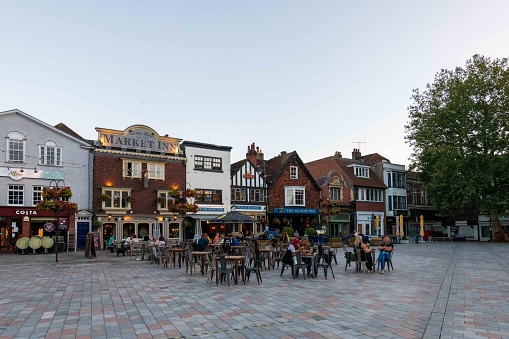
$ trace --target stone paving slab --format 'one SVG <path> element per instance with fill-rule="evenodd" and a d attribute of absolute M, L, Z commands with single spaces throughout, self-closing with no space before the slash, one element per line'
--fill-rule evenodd
<path fill-rule="evenodd" d="M 252 279 L 245 285 L 218 285 L 207 283 L 207 276 L 185 276 L 185 269 L 166 269 L 106 252 L 98 252 L 98 259 L 86 259 L 83 252 L 59 253 L 59 262 L 55 263 L 55 254 L 23 255 L 0 254 L 0 338 L 334 338 L 509 338 L 509 250 L 509 244 L 487 243 L 444 243 L 398 244 L 393 259 L 394 269 L 384 274 L 355 273 L 352 267 L 344 270 L 345 262 L 338 251 L 338 266 L 334 265 L 335 280 L 329 272 L 328 280 L 320 271 L 317 279 L 293 279 L 287 269 L 281 277 L 278 271 L 262 271 L 263 283 L 259 285 Z"/>

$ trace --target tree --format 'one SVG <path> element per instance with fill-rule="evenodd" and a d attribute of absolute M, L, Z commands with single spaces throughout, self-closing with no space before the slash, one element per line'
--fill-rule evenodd
<path fill-rule="evenodd" d="M 472 59 L 468 60 L 464 68 L 458 67 L 453 70 L 442 70 L 436 75 L 433 83 L 427 85 L 426 90 L 422 93 L 417 89 L 412 92 L 413 104 L 409 106 L 409 120 L 405 128 L 407 142 L 412 146 L 411 168 L 421 173 L 420 178 L 426 186 L 434 204 L 442 214 L 453 215 L 467 208 L 473 208 L 478 214 L 491 216 L 494 234 L 498 237 L 503 236 L 499 218 L 508 214 L 509 206 L 509 72 L 508 58 L 492 59 L 475 54 Z"/>

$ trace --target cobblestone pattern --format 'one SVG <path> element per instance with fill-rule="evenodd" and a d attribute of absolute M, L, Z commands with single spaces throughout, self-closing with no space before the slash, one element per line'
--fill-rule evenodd
<path fill-rule="evenodd" d="M 354 273 L 353 267 L 344 270 L 345 261 L 338 251 L 339 266 L 334 265 L 335 280 L 330 274 L 328 279 L 320 272 L 317 279 L 293 279 L 287 270 L 281 278 L 278 271 L 262 271 L 263 284 L 258 285 L 253 278 L 245 285 L 218 285 L 207 283 L 207 276 L 185 276 L 185 268 L 163 270 L 159 267 L 106 252 L 98 252 L 99 259 L 85 259 L 83 253 L 59 253 L 59 263 L 54 262 L 54 254 L 28 255 L 0 255 L 0 338 L 265 338 L 352 338 L 357 337 L 396 338 L 509 338 L 508 270 L 509 244 L 483 243 L 422 243 L 397 245 L 393 259 L 394 269 L 384 274 Z"/>

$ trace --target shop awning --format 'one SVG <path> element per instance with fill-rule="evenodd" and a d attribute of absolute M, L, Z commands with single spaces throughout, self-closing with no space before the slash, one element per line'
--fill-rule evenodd
<path fill-rule="evenodd" d="M 188 216 L 196 220 L 210 220 L 218 217 L 221 214 L 194 214 Z"/>

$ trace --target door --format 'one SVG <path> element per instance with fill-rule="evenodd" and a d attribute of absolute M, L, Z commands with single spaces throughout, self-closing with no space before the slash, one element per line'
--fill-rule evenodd
<path fill-rule="evenodd" d="M 6 224 L 2 224 L 1 226 L 0 224 L 0 248 L 8 247 L 10 242 L 9 230 Z"/>
<path fill-rule="evenodd" d="M 89 231 L 89 226 L 90 226 L 89 222 L 78 222 L 77 225 L 77 248 L 85 248 L 86 246 L 87 235 Z"/>

